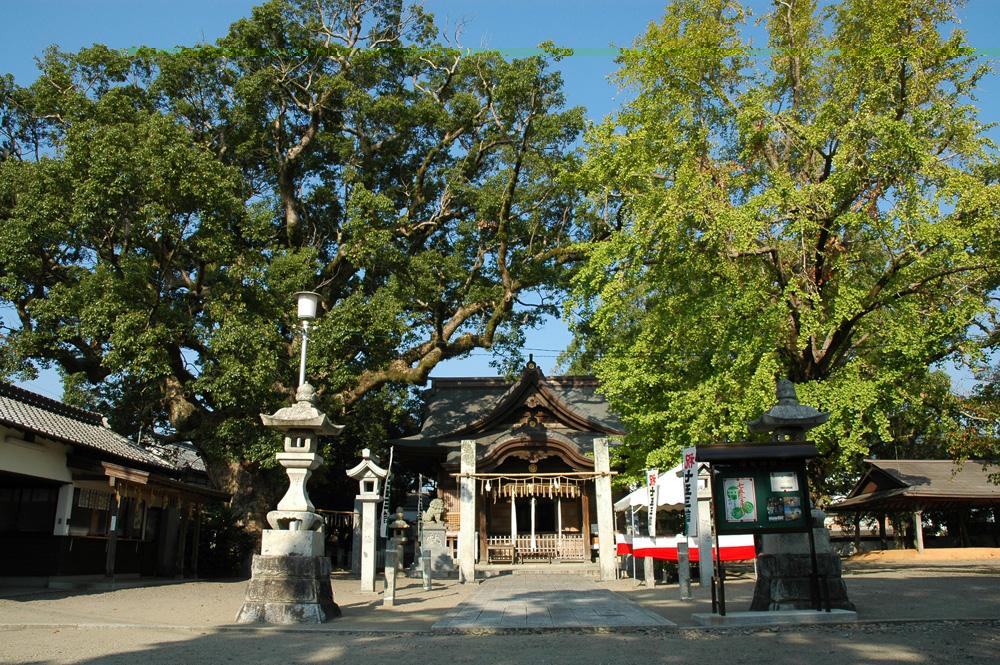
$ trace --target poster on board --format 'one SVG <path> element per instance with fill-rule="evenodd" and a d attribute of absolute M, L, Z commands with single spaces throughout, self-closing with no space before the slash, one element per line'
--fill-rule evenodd
<path fill-rule="evenodd" d="M 725 520 L 731 523 L 756 522 L 758 518 L 756 501 L 755 480 L 751 477 L 724 478 L 723 489 L 725 504 Z"/>

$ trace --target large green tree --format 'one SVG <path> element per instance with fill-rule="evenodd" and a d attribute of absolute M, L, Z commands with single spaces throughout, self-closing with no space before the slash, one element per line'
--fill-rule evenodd
<path fill-rule="evenodd" d="M 631 94 L 623 109 L 589 134 L 589 155 L 582 177 L 613 236 L 591 246 L 588 264 L 575 281 L 581 326 L 577 363 L 591 363 L 628 425 L 632 444 L 624 450 L 631 469 L 673 463 L 681 446 L 746 439 L 746 422 L 773 404 L 775 379 L 785 375 L 798 384 L 800 400 L 833 413 L 828 423 L 813 432 L 824 457 L 815 474 L 831 485 L 874 446 L 920 440 L 912 430 L 942 405 L 940 380 L 931 375 L 936 362 L 975 353 L 972 325 L 987 320 L 997 279 L 1000 197 L 996 152 L 975 109 L 975 87 L 986 71 L 957 29 L 945 34 L 956 5 L 948 0 L 843 0 L 819 8 L 812 0 L 777 0 L 761 24 L 768 48 L 749 48 L 746 11 L 734 0 L 675 0 L 622 57 L 618 78 Z"/>
<path fill-rule="evenodd" d="M 406 414 L 406 386 L 422 383 L 437 363 L 478 349 L 517 345 L 525 329 L 551 310 L 581 241 L 592 237 L 567 176 L 579 167 L 572 147 L 583 128 L 582 109 L 565 109 L 560 78 L 541 56 L 510 60 L 495 53 L 470 53 L 440 46 L 432 16 L 390 0 L 274 0 L 256 8 L 215 44 L 169 52 L 121 53 L 98 45 L 76 53 L 46 52 L 36 82 L 20 87 L 8 76 L 0 79 L 0 299 L 5 305 L 0 374 L 30 374 L 38 364 L 56 366 L 64 373 L 68 396 L 112 412 L 116 426 L 131 433 L 150 423 L 197 443 L 213 461 L 249 463 L 269 457 L 275 438 L 260 429 L 256 414 L 286 402 L 294 392 L 298 344 L 293 292 L 307 288 L 323 295 L 322 314 L 311 330 L 308 374 L 333 416 L 346 420 L 355 439 L 377 445 Z"/>

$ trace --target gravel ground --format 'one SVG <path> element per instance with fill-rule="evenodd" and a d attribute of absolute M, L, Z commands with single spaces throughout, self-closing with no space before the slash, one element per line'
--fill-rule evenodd
<path fill-rule="evenodd" d="M 678 623 L 682 627 L 626 633 L 520 632 L 495 635 L 430 635 L 429 626 L 473 591 L 474 587 L 445 582 L 426 595 L 415 581 L 406 580 L 394 609 L 379 608 L 378 598 L 358 593 L 356 580 L 335 579 L 335 597 L 344 610 L 344 617 L 324 625 L 298 628 L 270 627 L 237 627 L 230 624 L 243 598 L 244 582 L 200 582 L 103 592 L 0 593 L 0 663 L 290 663 L 381 663 L 405 661 L 427 664 L 481 663 L 529 665 L 548 663 L 682 663 L 701 659 L 726 665 L 788 662 L 805 665 L 844 665 L 850 663 L 1000 663 L 1000 569 L 979 563 L 909 569 L 854 565 L 846 577 L 850 596 L 857 605 L 862 624 L 741 629 L 691 629 L 690 613 L 707 608 L 707 598 L 681 604 L 676 586 L 638 587 L 629 579 L 603 585 Z M 726 583 L 731 610 L 745 609 L 753 582 L 749 578 Z"/>

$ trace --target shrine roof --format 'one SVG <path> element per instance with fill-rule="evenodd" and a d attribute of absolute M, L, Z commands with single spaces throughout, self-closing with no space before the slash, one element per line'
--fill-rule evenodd
<path fill-rule="evenodd" d="M 606 436 L 620 436 L 624 433 L 621 423 L 606 401 L 597 391 L 599 383 L 593 376 L 562 376 L 546 377 L 532 363 L 518 380 L 512 381 L 498 377 L 432 378 L 431 388 L 425 393 L 425 417 L 420 432 L 397 441 L 404 446 L 432 446 L 468 438 L 488 442 L 504 435 L 504 429 L 513 411 L 533 397 L 539 407 L 551 412 L 567 427 L 580 432 Z"/>
<path fill-rule="evenodd" d="M 882 460 L 870 459 L 864 461 L 870 466 L 850 494 L 843 500 L 829 506 L 830 511 L 909 510 L 956 505 L 1000 505 L 1000 487 L 991 476 L 1000 470 L 996 462 L 970 460 L 956 463 L 952 460 Z"/>

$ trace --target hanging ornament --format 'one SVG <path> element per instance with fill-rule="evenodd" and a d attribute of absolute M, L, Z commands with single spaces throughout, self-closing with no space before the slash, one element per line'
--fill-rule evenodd
<path fill-rule="evenodd" d="M 490 492 L 492 491 L 492 487 L 491 482 L 488 478 L 485 484 L 485 490 L 486 492 Z"/>

